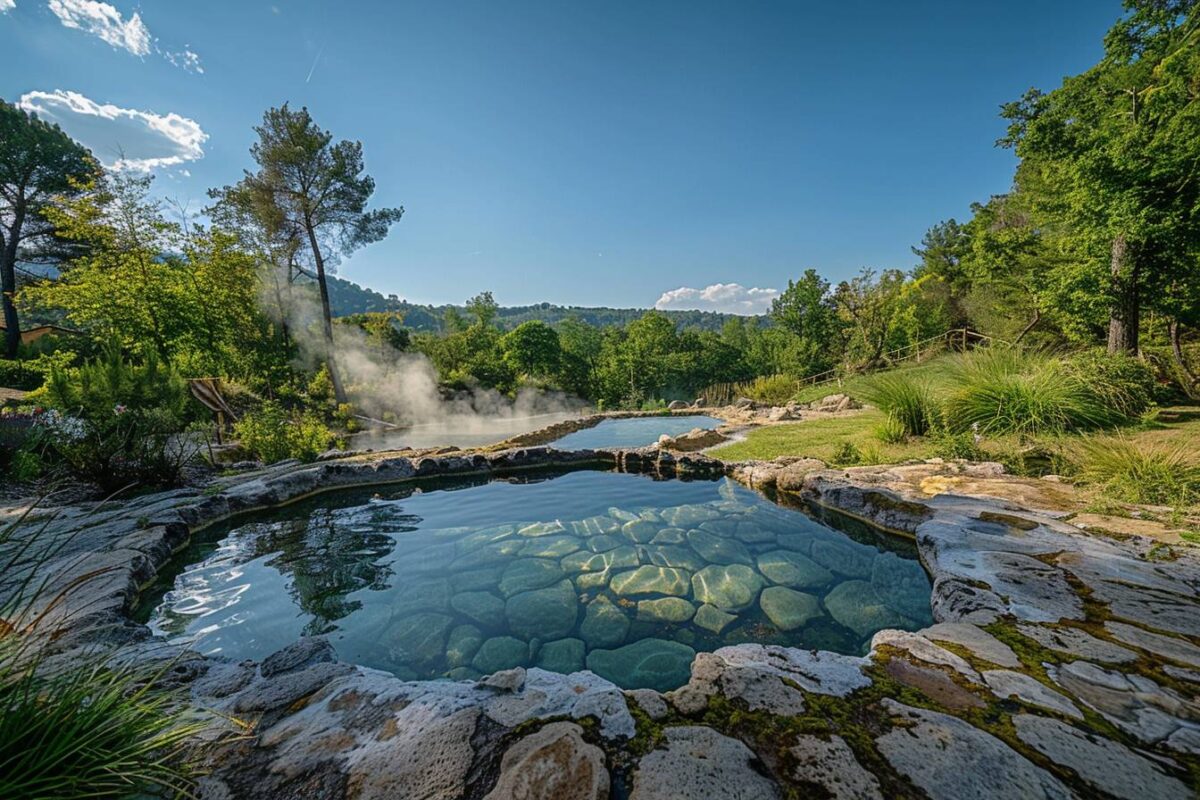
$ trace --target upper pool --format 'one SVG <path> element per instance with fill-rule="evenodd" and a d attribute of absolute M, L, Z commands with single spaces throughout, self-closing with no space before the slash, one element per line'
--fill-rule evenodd
<path fill-rule="evenodd" d="M 343 659 L 407 678 L 469 678 L 515 666 L 538 666 L 563 673 L 588 668 L 624 687 L 668 690 L 686 682 L 694 653 L 740 642 L 762 642 L 862 654 L 874 632 L 885 627 L 916 629 L 931 624 L 929 581 L 910 544 L 861 526 L 836 530 L 797 510 L 781 507 L 731 481 L 653 480 L 646 476 L 583 469 L 554 476 L 387 488 L 379 494 L 349 492 L 318 497 L 211 535 L 182 558 L 173 585 L 146 605 L 152 629 L 173 639 L 192 641 L 198 650 L 237 659 L 260 659 L 304 635 L 326 635 Z"/>
<path fill-rule="evenodd" d="M 597 425 L 571 433 L 550 444 L 560 450 L 643 447 L 656 443 L 663 434 L 674 436 L 699 428 L 710 429 L 723 424 L 723 420 L 703 415 L 690 415 L 684 416 L 663 415 L 657 416 L 603 420 Z"/>

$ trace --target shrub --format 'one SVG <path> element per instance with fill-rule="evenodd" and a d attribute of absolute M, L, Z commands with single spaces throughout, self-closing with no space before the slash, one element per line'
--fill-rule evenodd
<path fill-rule="evenodd" d="M 78 477 L 95 482 L 109 492 L 134 484 L 160 486 L 178 483 L 184 465 L 194 453 L 178 434 L 186 428 L 193 406 L 185 380 L 151 354 L 140 362 L 125 359 L 116 345 L 110 345 L 99 358 L 76 369 L 52 369 L 43 392 L 47 403 L 57 410 L 38 418 L 52 449 Z"/>
<path fill-rule="evenodd" d="M 760 376 L 742 387 L 742 394 L 754 400 L 775 405 L 783 405 L 793 399 L 797 393 L 798 383 L 795 378 L 785 375 Z"/>
<path fill-rule="evenodd" d="M 938 429 L 931 432 L 930 440 L 933 445 L 933 454 L 938 457 L 949 460 L 964 460 L 975 461 L 984 460 L 984 454 L 980 449 L 972 432 L 954 433 L 944 429 Z"/>
<path fill-rule="evenodd" d="M 290 458 L 311 461 L 318 455 L 329 448 L 334 441 L 334 436 L 317 413 L 311 411 L 290 413 L 274 401 L 267 401 L 256 411 L 247 413 L 234 426 L 234 432 L 244 448 L 266 463 L 272 463 Z"/>
<path fill-rule="evenodd" d="M 4 359 L 0 359 L 0 386 L 25 391 L 36 389 L 43 384 L 45 377 L 44 373 L 33 368 L 28 362 Z"/>
<path fill-rule="evenodd" d="M 921 436 L 927 433 L 938 417 L 938 406 L 930 387 L 927 383 L 900 373 L 885 373 L 872 378 L 865 382 L 859 393 L 864 399 L 886 413 L 903 431 L 906 436 Z"/>
<path fill-rule="evenodd" d="M 1084 383 L 1099 399 L 1128 419 L 1136 418 L 1146 412 L 1153 403 L 1156 392 L 1155 372 L 1151 365 L 1139 359 L 1123 354 L 1111 355 L 1102 350 L 1093 350 L 1070 357 L 1064 366 L 1073 379 Z"/>
<path fill-rule="evenodd" d="M 875 437 L 882 442 L 890 444 L 900 443 L 906 440 L 907 436 L 904 425 L 897 419 L 891 416 L 887 416 L 874 430 Z"/>
<path fill-rule="evenodd" d="M 1191 507 L 1200 501 L 1200 460 L 1194 452 L 1194 447 L 1184 444 L 1146 443 L 1132 441 L 1119 436 L 1085 438 L 1074 447 L 1071 458 L 1081 479 L 1100 488 L 1113 499 L 1135 503 L 1168 505 L 1179 508 Z"/>
<path fill-rule="evenodd" d="M 833 464 L 846 466 L 859 464 L 863 462 L 864 456 L 861 450 L 852 442 L 847 440 L 842 442 L 831 458 Z"/>
<path fill-rule="evenodd" d="M 990 435 L 1058 433 L 1113 426 L 1129 419 L 1119 409 L 1113 407 L 1083 379 L 1066 368 L 1061 360 L 1037 354 L 1023 353 L 1014 349 L 991 349 L 962 356 L 951 373 L 956 389 L 945 402 L 944 410 L 947 427 L 954 432 L 974 431 Z"/>
<path fill-rule="evenodd" d="M 201 723 L 184 722 L 175 708 L 175 697 L 154 686 L 160 673 L 137 667 L 109 668 L 100 656 L 77 656 L 67 665 L 48 670 L 40 657 L 40 648 L 50 637 L 39 628 L 40 610 L 60 604 L 61 597 L 46 597 L 46 586 L 29 577 L 8 583 L 0 614 L 0 708 L 0 797 L 74 798 L 79 797 L 112 798 L 186 793 L 190 789 L 189 768 L 183 757 L 186 741 L 201 729 Z M 38 529 L 18 532 L 28 514 L 0 529 L 0 574 L 31 576 L 60 553 L 67 539 L 44 536 L 49 519 Z"/>

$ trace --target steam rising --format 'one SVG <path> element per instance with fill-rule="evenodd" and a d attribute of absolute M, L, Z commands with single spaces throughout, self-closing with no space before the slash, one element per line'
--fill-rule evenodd
<path fill-rule="evenodd" d="M 579 414 L 586 408 L 582 400 L 562 393 L 522 388 L 513 399 L 491 389 L 479 388 L 447 394 L 439 387 L 436 369 L 424 354 L 381 349 L 357 326 L 334 324 L 335 359 L 349 395 L 358 413 L 374 419 L 394 419 L 405 430 L 387 438 L 418 446 L 493 442 Z M 307 287 L 298 287 L 292 292 L 291 307 L 283 310 L 304 364 L 323 363 L 326 351 L 321 330 L 319 300 Z M 274 295 L 265 298 L 264 307 L 279 309 Z"/>

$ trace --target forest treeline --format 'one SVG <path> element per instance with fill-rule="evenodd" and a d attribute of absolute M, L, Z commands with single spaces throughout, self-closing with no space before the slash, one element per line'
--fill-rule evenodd
<path fill-rule="evenodd" d="M 271 108 L 256 128 L 249 168 L 237 182 L 213 189 L 203 217 L 192 218 L 155 197 L 149 178 L 103 170 L 89 152 L 58 128 L 0 101 L 0 271 L 6 332 L 0 384 L 34 388 L 56 370 L 67 377 L 103 350 L 137 366 L 149 358 L 182 377 L 218 377 L 282 408 L 351 408 L 373 376 L 346 363 L 348 350 L 384 362 L 423 354 L 446 386 L 515 392 L 525 386 L 559 389 L 608 406 L 635 406 L 691 396 L 708 385 L 774 375 L 800 378 L 833 369 L 856 372 L 885 364 L 889 352 L 957 327 L 1025 345 L 1086 348 L 1147 358 L 1190 395 L 1197 389 L 1194 349 L 1200 316 L 1200 4 L 1196 0 L 1132 0 L 1104 40 L 1104 56 L 1095 66 L 1048 91 L 1032 90 L 1002 107 L 999 146 L 1013 149 L 1019 160 L 1011 190 L 973 205 L 969 219 L 935 223 L 902 268 L 867 269 L 835 284 L 813 269 L 799 269 L 765 317 L 712 319 L 649 311 L 634 319 L 590 317 L 582 310 L 502 310 L 485 290 L 461 307 L 412 307 L 335 315 L 348 289 L 331 275 L 339 259 L 388 235 L 404 209 L 372 207 L 375 181 L 366 173 L 361 143 L 336 139 L 305 109 Z M 83 335 L 20 345 L 21 315 L 52 316 Z M 57 277 L 40 279 L 34 267 L 49 265 Z M 314 378 L 332 399 L 314 395 Z"/>

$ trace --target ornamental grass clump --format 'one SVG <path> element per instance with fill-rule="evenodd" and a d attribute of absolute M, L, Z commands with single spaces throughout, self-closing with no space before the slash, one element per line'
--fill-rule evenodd
<path fill-rule="evenodd" d="M 1054 434 L 1110 427 L 1126 422 L 1129 416 L 1058 358 L 1011 349 L 990 349 L 961 356 L 952 369 L 952 380 L 954 387 L 944 405 L 944 415 L 947 428 L 955 432 L 972 431 L 984 435 L 1023 435 Z"/>
<path fill-rule="evenodd" d="M 43 568 L 61 553 L 64 542 L 46 536 L 48 524 L 23 526 L 29 513 L 0 529 L 0 575 L 6 578 L 0 593 L 0 798 L 108 798 L 186 794 L 192 785 L 186 755 L 189 740 L 200 730 L 200 723 L 185 720 L 178 710 L 180 698 L 155 686 L 164 669 L 111 665 L 102 653 L 73 655 L 69 661 L 43 658 L 65 611 L 65 593 L 85 582 L 101 578 L 103 571 L 88 574 L 55 596 L 41 575 Z"/>
<path fill-rule="evenodd" d="M 884 412 L 892 422 L 888 434 L 894 437 L 901 430 L 904 436 L 923 436 L 935 425 L 939 415 L 939 406 L 928 383 L 899 373 L 880 374 L 868 380 L 858 393 L 864 399 Z"/>
<path fill-rule="evenodd" d="M 1139 442 L 1119 436 L 1086 437 L 1075 445 L 1070 457 L 1080 480 L 1101 488 L 1107 497 L 1124 502 L 1143 504 L 1165 505 L 1181 509 L 1191 508 L 1200 503 L 1200 456 L 1188 445 L 1159 442 Z"/>

